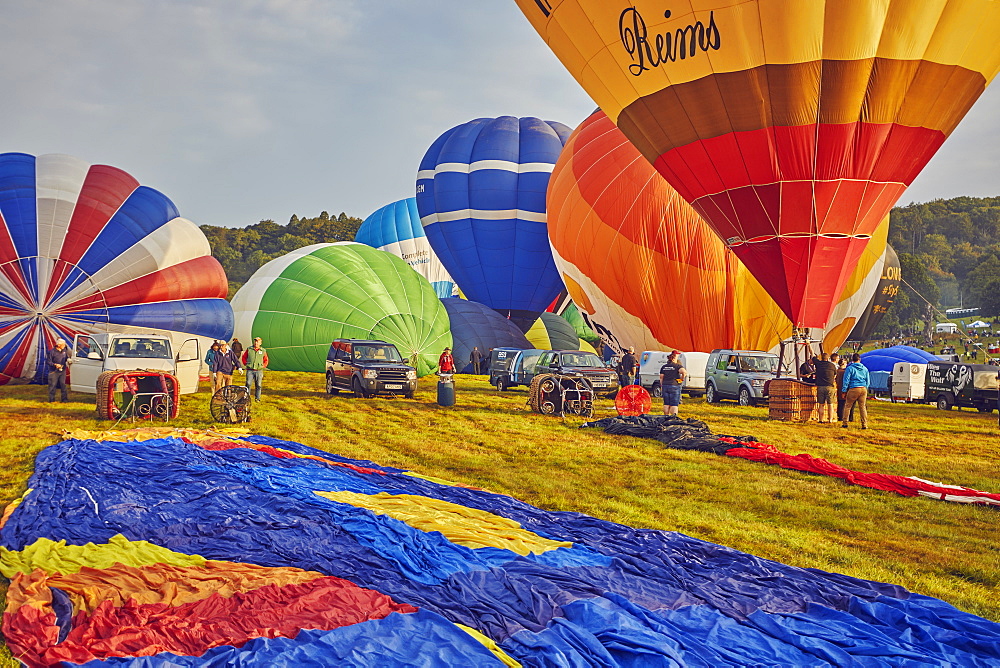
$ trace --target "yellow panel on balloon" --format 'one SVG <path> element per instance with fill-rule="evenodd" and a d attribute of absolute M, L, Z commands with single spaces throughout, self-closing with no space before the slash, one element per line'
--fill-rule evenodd
<path fill-rule="evenodd" d="M 420 531 L 441 533 L 451 542 L 474 549 L 490 547 L 509 550 L 523 556 L 530 554 L 539 554 L 563 547 L 573 547 L 571 542 L 549 540 L 522 528 L 518 522 L 484 511 L 425 496 L 405 494 L 394 495 L 383 492 L 375 495 L 361 494 L 347 491 L 327 492 L 316 491 L 317 495 L 338 502 L 369 510 L 377 514 L 390 516 Z"/>

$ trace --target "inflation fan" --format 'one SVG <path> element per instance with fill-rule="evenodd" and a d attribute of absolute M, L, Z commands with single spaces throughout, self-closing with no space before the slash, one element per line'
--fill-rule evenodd
<path fill-rule="evenodd" d="M 251 397 L 248 389 L 243 386 L 228 385 L 221 388 L 212 395 L 210 407 L 213 420 L 220 423 L 244 423 L 250 421 L 251 411 Z"/>

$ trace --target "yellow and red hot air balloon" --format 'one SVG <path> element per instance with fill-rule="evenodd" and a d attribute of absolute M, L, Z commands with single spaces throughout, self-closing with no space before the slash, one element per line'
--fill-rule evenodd
<path fill-rule="evenodd" d="M 721 241 L 688 203 L 662 178 L 606 116 L 599 110 L 581 124 L 568 140 L 551 176 L 547 204 L 549 233 L 555 261 L 573 301 L 605 341 L 615 348 L 709 350 L 716 348 L 772 349 L 792 333 L 792 323 L 764 288 Z M 814 331 L 814 335 L 823 335 L 825 348 L 830 351 L 843 343 L 878 286 L 885 259 L 888 218 L 875 230 L 875 236 L 843 289 L 826 332 Z"/>
<path fill-rule="evenodd" d="M 742 261 L 796 326 L 824 328 L 853 268 L 889 210 L 995 76 L 1000 65 L 1000 2 L 987 0 L 629 0 L 515 0 L 536 29 L 579 82 L 639 150 L 708 223 Z"/>

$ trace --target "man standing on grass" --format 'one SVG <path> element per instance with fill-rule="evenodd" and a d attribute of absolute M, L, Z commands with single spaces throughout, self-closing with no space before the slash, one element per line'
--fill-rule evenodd
<path fill-rule="evenodd" d="M 246 370 L 246 376 L 245 385 L 249 391 L 253 391 L 257 402 L 261 401 L 261 394 L 264 371 L 267 367 L 269 361 L 266 350 L 262 348 L 262 341 L 261 337 L 255 337 L 252 343 L 252 347 L 243 351 L 241 362 Z"/>
<path fill-rule="evenodd" d="M 470 361 L 473 367 L 473 372 L 476 376 L 481 374 L 481 365 L 483 357 L 483 353 L 477 348 L 479 347 L 474 347 L 470 354 Z"/>
<path fill-rule="evenodd" d="M 661 367 L 659 376 L 664 408 L 664 416 L 677 415 L 681 401 L 681 393 L 684 380 L 687 374 L 686 370 L 679 361 L 680 351 L 674 350 L 670 355 L 666 364 Z"/>
<path fill-rule="evenodd" d="M 240 368 L 240 360 L 233 352 L 225 341 L 220 341 L 219 348 L 214 357 L 211 369 L 215 380 L 215 391 L 231 384 L 233 374 L 235 370 Z"/>
<path fill-rule="evenodd" d="M 66 343 L 61 337 L 55 340 L 55 346 L 49 350 L 46 358 L 48 374 L 48 402 L 54 402 L 56 390 L 61 389 L 61 402 L 68 402 L 68 392 L 66 384 L 66 367 L 69 354 Z"/>
<path fill-rule="evenodd" d="M 868 370 L 860 361 L 861 357 L 857 352 L 852 355 L 852 361 L 845 370 L 842 383 L 842 390 L 846 392 L 842 421 L 842 428 L 848 428 L 848 417 L 854 405 L 858 405 L 862 430 L 867 428 L 868 419 L 866 403 L 867 397 L 867 388 L 871 382 Z"/>
<path fill-rule="evenodd" d="M 630 347 L 627 353 L 622 357 L 621 365 L 628 385 L 634 384 L 638 384 L 637 374 L 639 366 L 638 360 L 635 354 L 634 348 Z"/>
<path fill-rule="evenodd" d="M 834 419 L 834 402 L 837 394 L 836 379 L 838 368 L 827 353 L 821 353 L 818 360 L 815 364 L 814 374 L 819 412 L 818 418 L 820 423 L 832 423 Z"/>

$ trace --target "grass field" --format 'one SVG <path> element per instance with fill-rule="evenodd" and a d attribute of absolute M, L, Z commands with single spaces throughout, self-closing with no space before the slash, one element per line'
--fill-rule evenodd
<path fill-rule="evenodd" d="M 269 372 L 265 380 L 265 401 L 255 408 L 252 431 L 352 457 L 404 468 L 508 494 L 549 510 L 576 511 L 633 526 L 675 531 L 796 566 L 816 568 L 901 585 L 913 591 L 943 599 L 965 610 L 1000 622 L 1000 510 L 913 498 L 852 486 L 840 480 L 712 454 L 669 450 L 652 440 L 607 435 L 596 429 L 577 429 L 583 420 L 541 416 L 525 410 L 525 390 L 496 393 L 482 377 L 458 376 L 457 405 L 446 409 L 435 404 L 433 377 L 422 380 L 415 400 L 329 397 L 320 392 L 323 379 L 320 374 Z M 1000 491 L 1000 449 L 996 414 L 983 415 L 970 411 L 939 411 L 927 406 L 870 402 L 871 430 L 843 429 L 835 425 L 781 423 L 768 420 L 765 408 L 742 408 L 732 404 L 710 405 L 686 398 L 680 415 L 705 420 L 716 433 L 752 435 L 789 453 L 809 453 L 854 470 L 906 475 L 993 492 Z M 24 492 L 38 451 L 59 440 L 61 430 L 110 428 L 112 423 L 95 421 L 93 397 L 74 393 L 70 404 L 44 404 L 46 388 L 35 386 L 0 387 L 0 502 L 7 503 Z M 177 426 L 211 428 L 207 405 L 210 393 L 183 397 Z M 613 414 L 611 400 L 601 400 L 597 418 Z"/>

